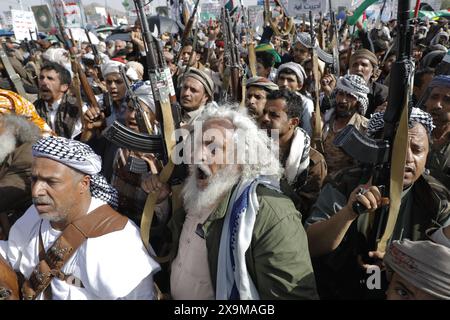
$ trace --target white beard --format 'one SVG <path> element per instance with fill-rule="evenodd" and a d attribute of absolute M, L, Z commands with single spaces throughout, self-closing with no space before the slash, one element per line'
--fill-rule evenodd
<path fill-rule="evenodd" d="M 5 132 L 0 135 L 0 165 L 5 160 L 7 156 L 15 150 L 17 140 L 15 136 L 10 130 L 6 130 Z"/>
<path fill-rule="evenodd" d="M 190 174 L 182 190 L 182 194 L 184 202 L 184 207 L 188 214 L 199 216 L 205 213 L 210 213 L 215 209 L 218 204 L 218 200 L 240 180 L 241 173 L 236 166 L 232 165 L 227 166 L 208 178 L 209 182 L 207 187 L 203 190 L 198 188 L 196 176 L 197 174 L 197 164 L 190 167 Z"/>

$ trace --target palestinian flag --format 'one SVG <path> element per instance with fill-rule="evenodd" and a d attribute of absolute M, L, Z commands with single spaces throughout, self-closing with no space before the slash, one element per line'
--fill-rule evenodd
<path fill-rule="evenodd" d="M 225 0 L 225 9 L 229 11 L 230 16 L 237 12 L 238 5 L 237 4 L 236 5 L 234 0 Z"/>

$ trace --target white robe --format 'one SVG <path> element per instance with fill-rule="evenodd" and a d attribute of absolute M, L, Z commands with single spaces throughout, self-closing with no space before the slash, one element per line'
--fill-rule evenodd
<path fill-rule="evenodd" d="M 141 299 L 154 299 L 153 274 L 160 270 L 160 266 L 148 254 L 141 240 L 138 228 L 129 220 L 123 230 L 112 232 L 100 237 L 87 239 L 67 262 L 61 270 L 67 275 L 72 275 L 72 281 L 63 281 L 54 277 L 51 283 L 53 300 Z M 44 249 L 48 250 L 62 232 L 52 228 L 49 221 L 41 218 L 33 204 L 25 213 L 11 228 L 8 241 L 0 241 L 0 254 L 7 259 L 13 268 L 29 278 L 34 268 L 39 262 L 39 229 L 42 220 L 41 233 Z M 106 203 L 93 197 L 88 212 L 92 211 Z M 84 287 L 79 286 L 79 278 Z M 37 299 L 43 299 L 42 293 Z"/>

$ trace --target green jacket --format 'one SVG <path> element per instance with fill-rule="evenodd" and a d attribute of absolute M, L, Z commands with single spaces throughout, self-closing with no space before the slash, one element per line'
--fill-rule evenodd
<path fill-rule="evenodd" d="M 257 289 L 261 299 L 317 299 L 316 285 L 308 248 L 307 237 L 301 222 L 301 216 L 289 198 L 275 191 L 262 186 L 257 186 L 257 192 L 260 208 L 256 218 L 251 244 L 246 254 L 246 263 L 249 274 Z M 216 288 L 217 265 L 222 227 L 233 189 L 229 192 L 203 225 L 203 230 L 207 245 L 209 266 L 213 287 Z M 177 254 L 178 244 L 186 214 L 183 209 L 174 214 L 168 226 L 172 233 L 172 244 L 171 259 L 175 258 Z"/>

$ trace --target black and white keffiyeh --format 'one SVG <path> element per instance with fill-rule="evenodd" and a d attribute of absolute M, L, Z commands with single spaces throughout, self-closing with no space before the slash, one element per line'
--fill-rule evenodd
<path fill-rule="evenodd" d="M 435 127 L 433 123 L 433 120 L 430 114 L 418 108 L 413 107 L 409 119 L 409 126 L 411 127 L 413 123 L 417 122 L 422 124 L 425 128 L 429 135 Z M 372 115 L 369 121 L 368 125 L 367 134 L 370 136 L 374 136 L 378 132 L 384 128 L 384 112 L 377 112 Z"/>
<path fill-rule="evenodd" d="M 78 141 L 60 137 L 49 136 L 42 138 L 35 143 L 32 148 L 32 153 L 33 157 L 44 157 L 54 160 L 86 174 L 90 175 L 91 179 L 90 190 L 92 196 L 106 202 L 114 208 L 118 207 L 118 193 L 116 189 L 109 184 L 103 176 L 99 173 L 101 169 L 101 158 L 92 150 L 90 146 Z"/>
<path fill-rule="evenodd" d="M 361 115 L 365 115 L 369 103 L 367 95 L 371 90 L 368 88 L 364 79 L 358 75 L 348 74 L 338 79 L 335 91 L 341 90 L 345 92 L 354 96 L 360 103 L 360 109 L 358 110 Z"/>

